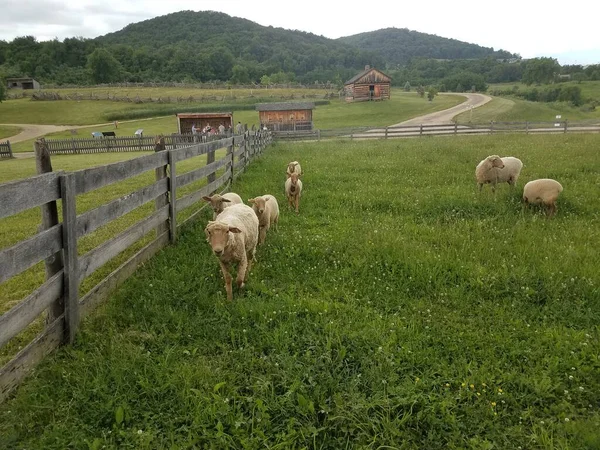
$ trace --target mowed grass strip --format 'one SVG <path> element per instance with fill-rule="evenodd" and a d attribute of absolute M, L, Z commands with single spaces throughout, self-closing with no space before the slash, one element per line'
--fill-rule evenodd
<path fill-rule="evenodd" d="M 178 245 L 164 250 L 131 278 L 101 310 L 85 321 L 74 346 L 63 348 L 45 361 L 9 401 L 0 406 L 0 441 L 8 448 L 266 448 L 597 448 L 600 444 L 600 376 L 599 372 L 600 260 L 598 135 L 516 136 L 511 135 L 358 142 L 323 142 L 273 146 L 233 187 L 244 199 L 266 193 L 275 194 L 282 208 L 278 232 L 270 230 L 244 294 L 227 304 L 220 271 L 202 232 L 210 213 L 181 235 Z M 496 196 L 475 191 L 474 168 L 481 159 L 491 153 L 519 156 L 525 164 L 517 190 L 501 185 Z M 547 221 L 537 209 L 522 213 L 519 199 L 524 183 L 537 177 L 554 177 L 564 185 L 557 218 Z M 283 196 L 284 170 L 290 159 L 302 162 L 304 189 L 298 217 L 286 208 Z"/>
<path fill-rule="evenodd" d="M 0 126 L 0 140 L 4 140 L 9 137 L 11 137 L 20 133 L 21 132 L 21 128 L 12 126 Z"/>

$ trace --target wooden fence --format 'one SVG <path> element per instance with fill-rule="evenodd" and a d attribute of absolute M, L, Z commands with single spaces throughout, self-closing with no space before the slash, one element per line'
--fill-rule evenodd
<path fill-rule="evenodd" d="M 87 154 L 113 152 L 122 152 L 153 151 L 155 148 L 155 136 L 129 137 L 109 137 L 87 138 L 55 139 L 45 139 L 46 145 L 50 154 Z M 210 142 L 223 139 L 223 135 L 183 134 L 173 134 L 164 136 L 165 148 L 168 150 L 191 145 L 198 143 Z M 230 133 L 227 137 L 232 137 Z"/>
<path fill-rule="evenodd" d="M 18 275 L 41 261 L 45 261 L 46 281 L 18 304 L 0 316 L 0 349 L 47 310 L 46 327 L 35 338 L 0 369 L 0 403 L 10 393 L 39 361 L 61 344 L 73 342 L 81 318 L 87 315 L 143 263 L 169 243 L 175 243 L 178 228 L 197 217 L 204 207 L 195 212 L 182 223 L 177 223 L 177 213 L 201 201 L 202 197 L 226 188 L 271 141 L 271 133 L 259 131 L 206 143 L 201 143 L 181 148 L 162 151 L 130 160 L 72 172 L 49 172 L 33 177 L 0 185 L 0 219 L 40 206 L 42 210 L 42 228 L 37 234 L 0 251 L 0 284 Z M 78 215 L 76 211 L 78 196 L 153 170 L 156 182 Z M 154 202 L 155 206 L 152 214 L 85 254 L 78 255 L 78 240 L 88 234 L 149 202 Z M 108 262 L 154 230 L 156 234 L 152 240 L 80 298 L 79 289 L 81 282 Z M 206 155 L 206 165 L 181 175 L 177 175 L 177 163 L 200 155 Z M 207 183 L 201 189 L 177 199 L 177 189 L 205 178 Z M 41 140 L 37 147 L 38 168 L 49 164 L 49 155 Z M 228 149 L 224 158 L 215 161 L 215 151 L 221 148 Z M 62 200 L 62 221 L 58 220 L 56 200 Z"/>
<path fill-rule="evenodd" d="M 12 158 L 13 156 L 10 141 L 5 141 L 7 142 L 0 142 L 0 158 Z"/>
<path fill-rule="evenodd" d="M 460 135 L 483 134 L 514 133 L 534 134 L 539 133 L 595 132 L 600 132 L 600 124 L 580 123 L 564 121 L 554 122 L 492 122 L 485 124 L 471 124 L 467 125 L 454 123 L 440 124 L 402 125 L 382 128 L 364 127 L 358 127 L 326 130 L 298 131 L 276 131 L 272 133 L 275 140 L 315 140 L 336 138 L 349 139 L 382 139 L 406 137 L 436 136 L 443 135 Z"/>

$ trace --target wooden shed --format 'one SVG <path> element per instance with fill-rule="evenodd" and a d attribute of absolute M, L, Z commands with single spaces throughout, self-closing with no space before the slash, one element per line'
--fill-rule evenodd
<path fill-rule="evenodd" d="M 35 79 L 27 77 L 20 77 L 16 78 L 6 78 L 6 87 L 9 89 L 41 89 L 40 85 Z"/>
<path fill-rule="evenodd" d="M 344 83 L 344 90 L 346 101 L 366 101 L 390 99 L 391 78 L 382 72 L 367 65 L 363 71 Z"/>
<path fill-rule="evenodd" d="M 216 131 L 222 123 L 227 131 L 228 130 L 233 127 L 233 112 L 227 112 L 225 113 L 181 113 L 177 114 L 178 132 L 180 134 L 188 134 L 192 133 L 192 128 L 194 124 L 199 133 L 208 125 Z"/>
<path fill-rule="evenodd" d="M 283 103 L 268 103 L 256 105 L 256 109 L 259 113 L 261 128 L 265 126 L 272 131 L 308 131 L 313 129 L 312 111 L 315 107 L 314 103 L 310 102 L 287 102 Z"/>

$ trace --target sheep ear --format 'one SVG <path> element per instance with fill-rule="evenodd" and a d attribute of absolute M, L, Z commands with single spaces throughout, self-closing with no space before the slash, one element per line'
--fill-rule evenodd
<path fill-rule="evenodd" d="M 230 202 L 232 201 L 226 198 L 222 198 L 221 201 L 224 202 Z"/>
<path fill-rule="evenodd" d="M 267 197 L 263 199 L 266 201 L 264 202 L 269 201 L 270 197 Z"/>
<path fill-rule="evenodd" d="M 288 178 L 292 177 L 290 176 L 292 175 L 288 172 L 286 172 L 287 179 Z"/>
<path fill-rule="evenodd" d="M 248 203 L 255 203 L 255 198 L 250 198 L 249 200 L 248 198 Z"/>
<path fill-rule="evenodd" d="M 203 196 L 203 198 L 202 196 L 203 200 L 208 201 L 206 202 L 210 202 L 212 201 L 211 197 L 207 196 Z"/>
<path fill-rule="evenodd" d="M 240 233 L 242 232 L 239 228 L 235 227 L 229 227 L 229 231 L 233 233 Z"/>

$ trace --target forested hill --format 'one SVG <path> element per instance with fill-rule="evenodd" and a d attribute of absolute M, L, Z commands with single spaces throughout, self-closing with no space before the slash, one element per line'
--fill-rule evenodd
<path fill-rule="evenodd" d="M 508 59 L 518 56 L 503 50 L 494 51 L 494 49 L 460 41 L 455 39 L 450 39 L 406 29 L 387 28 L 371 32 L 362 33 L 337 39 L 337 41 L 357 47 L 362 51 L 372 51 L 382 56 L 388 65 L 396 66 L 406 64 L 414 58 L 451 59 L 477 59 L 489 57 L 497 59 Z"/>

